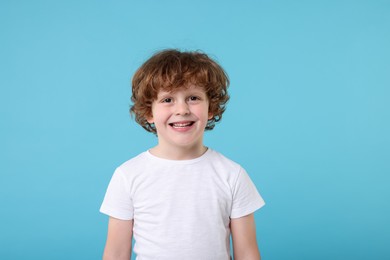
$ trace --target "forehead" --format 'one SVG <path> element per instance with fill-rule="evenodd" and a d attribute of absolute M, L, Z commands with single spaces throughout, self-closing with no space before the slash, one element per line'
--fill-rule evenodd
<path fill-rule="evenodd" d="M 176 88 L 168 89 L 159 89 L 157 95 L 159 96 L 169 94 L 175 94 L 180 93 L 189 94 L 193 93 L 202 94 L 206 95 L 206 91 L 205 91 L 204 87 L 202 87 L 191 84 L 191 85 Z"/>

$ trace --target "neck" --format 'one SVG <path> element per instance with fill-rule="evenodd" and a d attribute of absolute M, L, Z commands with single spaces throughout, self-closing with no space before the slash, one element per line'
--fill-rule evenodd
<path fill-rule="evenodd" d="M 152 154 L 156 156 L 164 159 L 177 160 L 188 160 L 197 158 L 204 154 L 207 150 L 207 148 L 203 144 L 199 146 L 193 147 L 180 147 L 170 148 L 159 144 L 149 150 Z"/>

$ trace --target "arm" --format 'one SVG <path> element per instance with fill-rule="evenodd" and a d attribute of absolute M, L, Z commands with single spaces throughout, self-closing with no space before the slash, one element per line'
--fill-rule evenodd
<path fill-rule="evenodd" d="M 107 239 L 104 251 L 103 258 L 105 260 L 112 260 L 110 259 L 120 260 L 124 259 L 129 260 L 131 256 L 132 242 L 133 224 L 133 220 L 121 220 L 111 217 L 109 219 Z"/>
<path fill-rule="evenodd" d="M 232 239 L 234 256 L 234 260 L 260 260 L 260 254 L 257 243 L 256 238 L 256 230 L 255 226 L 254 213 L 240 218 L 232 219 L 230 224 L 231 226 Z"/>

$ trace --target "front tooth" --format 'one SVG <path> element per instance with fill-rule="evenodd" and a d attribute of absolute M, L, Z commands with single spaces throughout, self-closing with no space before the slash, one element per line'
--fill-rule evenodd
<path fill-rule="evenodd" d="M 172 125 L 174 125 L 174 126 L 178 127 L 182 127 L 190 125 L 190 123 L 177 123 Z"/>

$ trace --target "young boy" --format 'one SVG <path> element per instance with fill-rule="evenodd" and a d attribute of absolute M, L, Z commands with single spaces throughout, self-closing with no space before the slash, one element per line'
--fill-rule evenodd
<path fill-rule="evenodd" d="M 158 144 L 121 165 L 115 171 L 109 185 L 100 211 L 109 215 L 108 234 L 103 259 L 129 259 L 133 250 L 139 260 L 149 259 L 208 260 L 230 260 L 230 234 L 232 237 L 234 259 L 261 259 L 256 240 L 256 233 L 253 212 L 263 206 L 264 202 L 244 169 L 239 165 L 213 150 L 204 146 L 203 141 L 204 131 L 213 129 L 216 122 L 220 121 L 229 97 L 227 91 L 229 80 L 223 69 L 205 54 L 198 52 L 183 52 L 176 50 L 164 50 L 154 55 L 141 66 L 135 74 L 132 81 L 132 103 L 131 112 L 139 124 L 148 131 L 157 134 Z M 132 239 L 134 235 L 135 245 L 132 249 Z"/>

